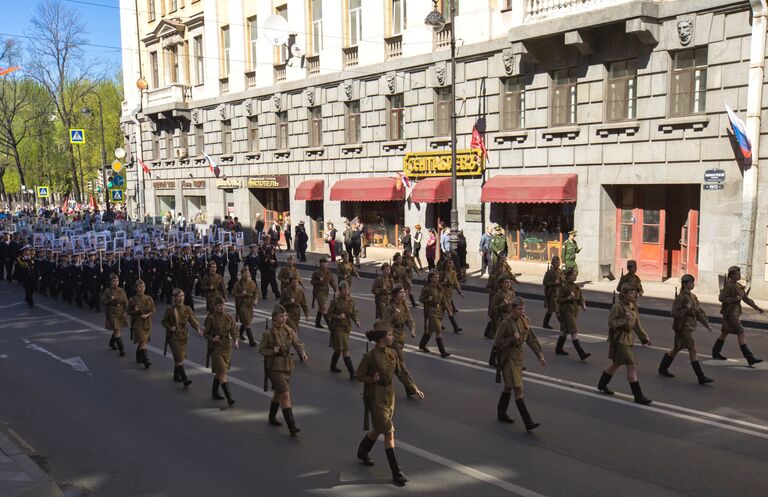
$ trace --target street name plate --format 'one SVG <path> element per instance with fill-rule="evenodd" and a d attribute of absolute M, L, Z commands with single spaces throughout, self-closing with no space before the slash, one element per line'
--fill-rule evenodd
<path fill-rule="evenodd" d="M 706 170 L 704 176 L 704 181 L 710 183 L 717 183 L 725 181 L 726 174 L 724 170 L 714 169 Z"/>
<path fill-rule="evenodd" d="M 721 183 L 713 183 L 711 184 L 704 184 L 703 186 L 703 190 L 722 190 L 725 186 Z"/>

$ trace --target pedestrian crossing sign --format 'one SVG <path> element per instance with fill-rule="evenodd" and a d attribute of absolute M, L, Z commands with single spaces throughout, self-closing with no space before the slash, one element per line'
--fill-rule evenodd
<path fill-rule="evenodd" d="M 38 186 L 37 189 L 37 197 L 40 198 L 48 198 L 49 196 L 49 187 L 47 186 Z"/>
<path fill-rule="evenodd" d="M 85 134 L 84 129 L 70 129 L 70 144 L 85 144 Z"/>
<path fill-rule="evenodd" d="M 111 191 L 111 200 L 114 202 L 123 202 L 124 200 L 124 194 L 123 190 L 119 189 L 114 189 L 112 190 Z"/>

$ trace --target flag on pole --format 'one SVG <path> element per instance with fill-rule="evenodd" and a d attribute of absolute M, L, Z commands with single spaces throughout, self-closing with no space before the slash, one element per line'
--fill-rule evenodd
<path fill-rule="evenodd" d="M 216 163 L 209 155 L 204 152 L 203 151 L 203 155 L 208 162 L 210 171 L 214 174 L 216 178 L 218 178 L 220 174 L 220 169 L 218 165 Z"/>
<path fill-rule="evenodd" d="M 726 102 L 725 106 L 733 133 L 738 143 L 742 153 L 745 159 L 751 159 L 752 153 L 752 145 L 747 135 L 745 124 L 732 110 Z"/>
<path fill-rule="evenodd" d="M 151 176 L 151 170 L 141 158 L 138 158 L 138 161 L 144 172 L 146 174 L 150 176 Z"/>
<path fill-rule="evenodd" d="M 0 76 L 4 76 L 16 70 L 20 69 L 20 67 L 16 66 L 17 67 L 1 68 L 0 69 Z"/>
<path fill-rule="evenodd" d="M 471 142 L 471 149 L 480 149 L 483 156 L 483 158 L 487 158 L 488 153 L 483 137 L 477 127 L 473 126 Z"/>

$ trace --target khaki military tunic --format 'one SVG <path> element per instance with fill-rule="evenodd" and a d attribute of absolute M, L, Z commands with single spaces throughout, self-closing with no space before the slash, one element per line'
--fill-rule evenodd
<path fill-rule="evenodd" d="M 523 316 L 516 318 L 511 316 L 498 324 L 493 346 L 497 348 L 497 363 L 503 379 L 505 391 L 514 388 L 523 388 L 523 375 L 524 357 L 523 344 L 527 344 L 539 359 L 543 356 L 540 344 L 528 321 L 527 317 Z"/>
<path fill-rule="evenodd" d="M 210 313 L 214 312 L 214 304 L 216 297 L 220 297 L 226 301 L 226 289 L 223 278 L 218 273 L 212 274 L 209 273 L 204 276 L 200 283 L 200 289 L 206 299 L 206 310 Z"/>
<path fill-rule="evenodd" d="M 443 315 L 447 308 L 446 301 L 446 295 L 444 289 L 440 286 L 428 284 L 422 288 L 419 300 L 424 306 L 424 312 L 426 323 L 425 334 L 430 335 L 435 334 L 439 336 L 441 332 L 442 322 Z"/>
<path fill-rule="evenodd" d="M 111 331 L 119 330 L 126 326 L 127 319 L 126 310 L 128 303 L 128 299 L 124 289 L 118 287 L 114 289 L 110 287 L 103 290 L 101 301 L 105 308 L 106 323 L 105 328 Z"/>
<path fill-rule="evenodd" d="M 167 307 L 161 322 L 162 326 L 166 329 L 166 339 L 176 363 L 181 363 L 185 360 L 187 353 L 188 335 L 187 326 L 191 324 L 193 328 L 197 329 L 201 328 L 192 309 L 186 305 L 182 304 L 178 306 L 174 305 Z"/>
<path fill-rule="evenodd" d="M 621 288 L 625 283 L 632 287 L 639 295 L 644 294 L 641 279 L 635 274 L 628 273 L 623 275 L 622 275 L 618 283 L 616 291 L 621 293 Z"/>
<path fill-rule="evenodd" d="M 558 319 L 560 320 L 561 336 L 566 336 L 578 332 L 577 321 L 578 316 L 585 302 L 583 295 L 577 284 L 569 282 L 564 282 L 560 288 L 557 298 L 559 309 Z"/>
<path fill-rule="evenodd" d="M 278 395 L 290 391 L 289 383 L 294 364 L 291 350 L 292 346 L 300 357 L 305 355 L 304 345 L 294 330 L 287 325 L 283 325 L 279 327 L 274 327 L 270 330 L 264 332 L 259 345 L 259 353 L 264 356 L 265 368 L 273 389 Z M 276 346 L 280 347 L 278 353 L 273 352 Z"/>
<path fill-rule="evenodd" d="M 639 363 L 633 351 L 634 339 L 635 333 L 643 344 L 648 340 L 648 336 L 644 331 L 639 320 L 639 315 L 636 305 L 632 303 L 616 302 L 611 308 L 609 314 L 609 334 L 608 338 L 609 344 L 609 357 L 614 363 L 626 365 Z"/>
<path fill-rule="evenodd" d="M 234 344 L 238 337 L 235 327 L 235 321 L 233 317 L 225 312 L 220 314 L 213 312 L 207 316 L 204 326 L 204 334 L 208 341 L 208 348 L 211 358 L 211 368 L 213 373 L 217 375 L 225 374 L 231 368 L 231 352 Z M 214 342 L 213 340 L 217 335 L 221 340 Z"/>
<path fill-rule="evenodd" d="M 392 384 L 392 379 L 396 376 L 406 388 L 407 394 L 415 394 L 418 388 L 408 372 L 403 366 L 394 349 L 377 347 L 364 354 L 355 372 L 355 378 L 365 384 L 364 395 L 364 401 L 366 405 L 366 410 L 370 413 L 374 431 L 380 433 L 389 433 L 394 431 L 393 418 L 395 406 L 395 394 Z M 374 382 L 373 375 L 378 372 L 380 377 L 378 382 Z"/>
<path fill-rule="evenodd" d="M 375 316 L 378 318 L 382 316 L 383 311 L 390 303 L 392 299 L 393 283 L 391 276 L 386 276 L 382 274 L 375 279 L 370 292 L 375 296 Z"/>
<path fill-rule="evenodd" d="M 404 270 L 404 277 L 401 283 L 404 289 L 408 292 L 413 288 L 413 277 L 414 271 L 418 273 L 418 270 L 414 260 L 409 256 L 403 256 L 401 260 L 401 265 Z"/>
<path fill-rule="evenodd" d="M 446 295 L 446 299 L 449 304 L 452 311 L 456 309 L 456 308 L 453 302 L 453 297 L 454 291 L 460 291 L 461 289 L 459 280 L 456 271 L 453 269 L 449 270 L 445 269 L 440 273 L 440 281 L 443 286 Z"/>
<path fill-rule="evenodd" d="M 745 287 L 739 282 L 726 281 L 724 286 L 719 295 L 719 301 L 722 303 L 720 312 L 723 317 L 722 332 L 740 335 L 744 333 L 740 318 L 742 311 L 741 301 L 743 301 L 752 307 L 756 307 L 752 299 L 747 296 Z"/>
<path fill-rule="evenodd" d="M 131 330 L 133 334 L 133 343 L 144 343 L 149 342 L 152 323 L 152 315 L 156 311 L 153 299 L 147 295 L 135 295 L 128 300 L 128 313 L 131 317 Z M 146 319 L 142 317 L 143 314 L 150 314 Z"/>
<path fill-rule="evenodd" d="M 321 313 L 327 312 L 331 287 L 335 292 L 339 291 L 337 285 L 330 270 L 326 268 L 324 269 L 318 269 L 313 272 L 311 279 L 311 283 L 313 287 L 313 298 L 316 302 Z"/>
<path fill-rule="evenodd" d="M 508 317 L 512 309 L 511 303 L 515 296 L 515 292 L 511 288 L 508 290 L 500 290 L 494 294 L 489 305 L 490 311 L 490 321 L 491 327 L 495 337 L 495 332 L 499 323 L 500 323 Z"/>
<path fill-rule="evenodd" d="M 399 284 L 405 289 L 407 293 L 411 286 L 408 280 L 406 267 L 402 263 L 396 263 L 391 266 L 391 276 L 393 284 Z"/>
<path fill-rule="evenodd" d="M 253 320 L 253 308 L 257 298 L 258 289 L 256 283 L 252 280 L 247 280 L 239 279 L 235 284 L 232 292 L 235 298 L 236 316 L 238 321 L 245 327 L 249 327 Z"/>
<path fill-rule="evenodd" d="M 331 337 L 330 338 L 330 345 L 336 353 L 343 351 L 349 350 L 349 338 L 352 328 L 352 324 L 358 321 L 358 315 L 354 300 L 350 297 L 337 296 L 331 303 L 327 313 L 330 324 Z M 340 317 L 344 313 L 344 318 Z"/>
<path fill-rule="evenodd" d="M 301 278 L 298 269 L 294 266 L 290 266 L 286 265 L 281 268 L 278 275 L 278 279 L 280 282 L 280 291 L 282 292 L 284 288 L 288 286 L 291 276 L 295 277 L 299 283 L 299 285 L 303 286 Z"/>
<path fill-rule="evenodd" d="M 563 270 L 552 267 L 547 270 L 543 279 L 544 291 L 544 305 L 547 310 L 547 312 L 557 314 L 558 312 L 558 301 L 557 303 L 558 292 L 561 285 L 565 280 Z"/>
<path fill-rule="evenodd" d="M 383 311 L 382 320 L 388 323 L 393 329 L 393 349 L 397 352 L 399 361 L 404 364 L 405 362 L 403 351 L 408 333 L 415 330 L 415 323 L 412 317 L 409 306 L 403 301 L 399 303 L 391 302 Z"/>
<path fill-rule="evenodd" d="M 340 284 L 343 280 L 351 290 L 351 276 L 358 276 L 357 270 L 352 262 L 339 262 L 337 265 L 337 271 L 338 281 Z"/>
<path fill-rule="evenodd" d="M 702 309 L 696 296 L 691 292 L 682 290 L 674 300 L 671 312 L 673 319 L 673 329 L 675 334 L 674 349 L 686 349 L 691 350 L 695 348 L 694 332 L 697 326 L 697 322 L 701 322 L 704 326 L 709 327 L 707 315 Z"/>
<path fill-rule="evenodd" d="M 306 318 L 309 312 L 304 291 L 298 284 L 296 287 L 287 286 L 281 293 L 279 302 L 286 310 L 288 317 L 288 326 L 295 330 L 299 330 L 299 323 L 302 310 L 304 314 Z"/>

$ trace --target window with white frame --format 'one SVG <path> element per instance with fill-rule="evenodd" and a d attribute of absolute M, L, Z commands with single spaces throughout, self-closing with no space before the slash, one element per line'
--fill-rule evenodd
<path fill-rule="evenodd" d="M 512 78 L 506 78 L 502 80 L 502 96 L 501 129 L 505 131 L 521 129 L 525 128 L 525 102 L 524 83 L 521 77 L 514 77 Z"/>
<path fill-rule="evenodd" d="M 362 36 L 362 0 L 348 0 L 348 46 L 357 46 Z"/>
<path fill-rule="evenodd" d="M 346 119 L 345 128 L 345 144 L 356 144 L 360 143 L 361 122 L 360 107 L 360 100 L 353 100 L 346 103 L 345 115 Z"/>
<path fill-rule="evenodd" d="M 252 116 L 247 118 L 247 123 L 248 127 L 247 132 L 248 150 L 252 152 L 259 152 L 259 125 L 257 116 Z"/>
<path fill-rule="evenodd" d="M 204 84 L 204 70 L 203 39 L 201 34 L 193 38 L 193 49 L 195 69 L 195 84 L 200 85 Z"/>
<path fill-rule="evenodd" d="M 553 71 L 552 81 L 551 106 L 551 126 L 557 126 L 576 124 L 577 106 L 577 79 L 575 69 L 562 69 Z"/>
<path fill-rule="evenodd" d="M 151 75 L 152 79 L 151 84 L 153 88 L 159 88 L 161 84 L 159 78 L 159 74 L 158 55 L 156 51 L 150 53 L 150 65 Z"/>
<path fill-rule="evenodd" d="M 167 51 L 167 62 L 168 66 L 169 76 L 170 83 L 175 83 L 179 82 L 179 66 L 178 49 L 178 45 L 170 45 Z"/>
<path fill-rule="evenodd" d="M 435 88 L 434 105 L 434 127 L 433 132 L 435 137 L 439 137 L 448 136 L 450 133 L 450 115 L 451 89 L 449 88 Z"/>
<path fill-rule="evenodd" d="M 693 49 L 678 51 L 672 54 L 671 90 L 669 94 L 670 102 L 670 116 L 682 116 L 705 112 L 708 55 L 707 46 Z"/>
<path fill-rule="evenodd" d="M 398 141 L 403 139 L 404 123 L 404 101 L 403 94 L 396 94 L 390 96 L 388 100 L 388 121 L 387 119 L 388 140 L 393 141 Z"/>
<path fill-rule="evenodd" d="M 635 119 L 636 115 L 636 108 L 637 94 L 636 89 L 637 59 L 630 59 L 621 61 L 611 62 L 608 67 L 607 83 L 606 88 L 606 122 L 612 122 Z"/>
<path fill-rule="evenodd" d="M 279 150 L 284 150 L 288 148 L 288 116 L 287 112 L 277 112 L 276 115 L 276 148 Z"/>
<path fill-rule="evenodd" d="M 309 135 L 309 147 L 318 147 L 322 146 L 322 111 L 320 106 L 316 106 L 308 109 L 309 119 L 309 127 L 308 131 Z"/>
<path fill-rule="evenodd" d="M 406 0 L 391 0 L 391 36 L 402 34 L 403 29 L 406 27 Z"/>
<path fill-rule="evenodd" d="M 311 20 L 311 54 L 318 54 L 323 48 L 323 32 L 322 9 L 322 0 L 310 0 Z"/>
<path fill-rule="evenodd" d="M 222 155 L 232 155 L 232 129 L 230 120 L 222 120 L 221 123 L 222 145 Z"/>
<path fill-rule="evenodd" d="M 226 78 L 229 76 L 230 68 L 230 31 L 229 26 L 225 26 L 221 28 L 222 56 L 222 77 Z"/>
<path fill-rule="evenodd" d="M 249 54 L 250 71 L 256 71 L 257 67 L 257 60 L 258 38 L 257 18 L 255 16 L 248 19 L 249 48 Z"/>

